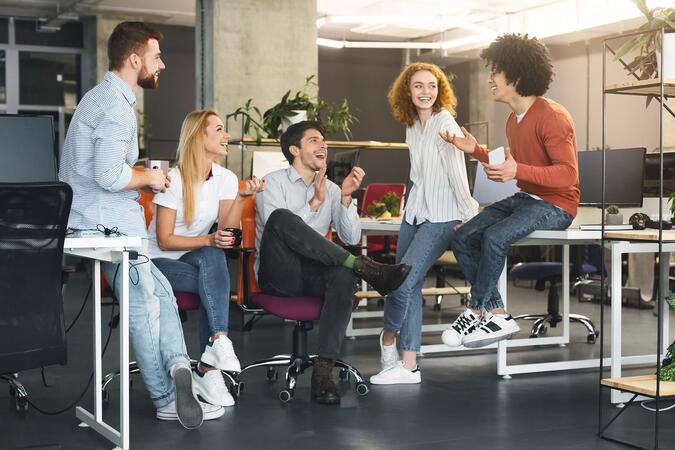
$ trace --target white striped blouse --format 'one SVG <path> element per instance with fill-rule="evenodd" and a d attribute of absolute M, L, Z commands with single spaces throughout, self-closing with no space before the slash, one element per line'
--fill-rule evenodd
<path fill-rule="evenodd" d="M 459 220 L 465 222 L 478 213 L 478 204 L 471 196 L 468 183 L 464 153 L 445 141 L 439 136 L 439 132 L 448 131 L 452 134 L 463 135 L 457 123 L 447 109 L 434 114 L 427 122 L 423 131 L 419 119 L 410 127 L 406 129 L 406 142 L 409 148 L 411 164 L 410 177 L 412 187 L 405 206 L 406 221 L 410 224 L 428 221 L 435 223 Z"/>

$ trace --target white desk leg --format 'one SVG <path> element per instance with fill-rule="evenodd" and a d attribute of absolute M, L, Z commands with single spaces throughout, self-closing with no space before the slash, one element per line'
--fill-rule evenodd
<path fill-rule="evenodd" d="M 611 264 L 611 362 L 611 378 L 617 378 L 621 376 L 622 335 L 621 334 L 622 307 L 621 266 L 621 257 L 622 253 L 616 248 L 616 244 L 611 244 L 610 258 Z M 611 390 L 611 403 L 622 403 L 622 396 L 621 392 L 615 390 Z"/>
<path fill-rule="evenodd" d="M 94 409 L 95 415 L 95 419 L 98 423 L 102 421 L 102 369 L 101 318 L 101 285 L 100 264 L 100 260 L 94 260 L 93 269 L 93 286 L 94 294 L 93 311 L 94 317 L 93 326 L 94 344 L 93 348 L 94 374 L 94 397 L 95 405 Z"/>
<path fill-rule="evenodd" d="M 662 261 L 659 266 L 660 271 L 659 275 L 660 285 L 660 290 L 662 301 L 660 316 L 663 323 L 662 328 L 662 348 L 660 352 L 660 358 L 662 359 L 666 352 L 667 348 L 670 344 L 669 337 L 669 306 L 665 301 L 665 297 L 669 296 L 670 290 L 669 276 L 670 274 L 670 252 L 664 252 L 660 254 L 659 261 Z"/>
<path fill-rule="evenodd" d="M 498 342 L 497 349 L 498 375 L 502 375 L 504 379 L 509 379 L 512 377 L 507 372 L 507 340 L 502 340 Z M 508 310 L 507 305 L 507 286 L 506 261 L 498 282 L 498 290 L 502 298 L 504 304 L 504 308 Z"/>
<path fill-rule="evenodd" d="M 570 322 L 569 318 L 570 310 L 570 262 L 569 245 L 562 245 L 562 262 L 563 266 L 562 275 L 563 317 L 562 315 L 563 335 L 565 343 L 570 343 Z M 565 344 L 561 344 L 563 347 Z"/>
<path fill-rule="evenodd" d="M 120 378 L 121 382 L 120 387 L 120 437 L 121 449 L 125 450 L 129 449 L 129 368 L 129 252 L 122 252 L 122 260 L 120 269 L 122 277 L 122 293 L 120 301 Z"/>

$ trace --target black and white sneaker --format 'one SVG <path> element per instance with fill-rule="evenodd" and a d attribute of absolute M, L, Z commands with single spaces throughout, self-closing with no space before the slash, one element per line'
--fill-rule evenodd
<path fill-rule="evenodd" d="M 480 316 L 476 316 L 471 309 L 467 308 L 463 313 L 459 315 L 455 321 L 442 334 L 442 342 L 446 345 L 452 347 L 460 347 L 463 343 L 463 339 L 470 333 L 474 331 L 480 322 Z"/>
<path fill-rule="evenodd" d="M 520 329 L 516 322 L 510 314 L 496 314 L 486 313 L 483 319 L 474 331 L 465 336 L 463 340 L 463 345 L 468 348 L 477 348 L 486 346 L 504 339 L 508 339 L 520 331 Z"/>

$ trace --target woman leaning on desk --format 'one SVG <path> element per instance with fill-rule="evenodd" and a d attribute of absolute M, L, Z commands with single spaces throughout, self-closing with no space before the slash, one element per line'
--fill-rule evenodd
<path fill-rule="evenodd" d="M 249 180 L 239 189 L 236 175 L 218 164 L 218 160 L 226 155 L 229 136 L 226 132 L 222 121 L 215 111 L 209 109 L 190 112 L 182 123 L 177 154 L 177 166 L 169 172 L 172 182 L 166 192 L 155 196 L 156 211 L 149 229 L 149 252 L 153 262 L 167 278 L 175 291 L 198 293 L 201 301 L 200 340 L 204 349 L 197 370 L 193 375 L 195 390 L 209 403 L 225 406 L 233 406 L 234 400 L 227 389 L 223 377 L 217 369 L 236 372 L 242 369 L 227 335 L 230 284 L 226 258 L 223 248 L 233 245 L 235 238 L 232 232 L 222 230 L 227 227 L 239 228 L 245 198 L 263 190 L 263 183 L 258 179 Z M 217 220 L 219 229 L 213 233 L 208 232 Z"/>
<path fill-rule="evenodd" d="M 397 244 L 396 262 L 412 265 L 411 272 L 399 288 L 387 296 L 384 313 L 384 328 L 380 336 L 381 361 L 382 371 L 370 378 L 371 384 L 390 384 L 421 383 L 421 374 L 415 359 L 421 345 L 422 309 L 422 289 L 426 273 L 448 247 L 458 224 L 471 218 L 477 213 L 478 205 L 470 195 L 463 153 L 440 137 L 439 132 L 449 129 L 456 134 L 462 134 L 454 118 L 456 98 L 445 74 L 435 64 L 415 63 L 405 67 L 388 92 L 389 103 L 395 118 L 406 126 L 406 140 L 410 155 L 410 181 L 412 186 L 406 204 Z M 396 336 L 399 332 L 402 361 L 396 347 Z"/>

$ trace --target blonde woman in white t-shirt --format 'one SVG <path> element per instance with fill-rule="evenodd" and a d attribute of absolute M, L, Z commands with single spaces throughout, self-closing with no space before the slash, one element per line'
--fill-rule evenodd
<path fill-rule="evenodd" d="M 174 290 L 197 293 L 201 298 L 200 340 L 204 349 L 197 370 L 193 375 L 195 390 L 204 400 L 216 405 L 231 406 L 235 402 L 228 391 L 219 370 L 237 372 L 242 369 L 227 334 L 230 284 L 226 256 L 223 250 L 235 242 L 234 233 L 222 230 L 229 227 L 239 228 L 245 198 L 263 190 L 262 182 L 256 179 L 248 180 L 240 190 L 235 174 L 219 165 L 217 161 L 226 155 L 229 136 L 226 132 L 222 121 L 215 111 L 208 109 L 194 111 L 188 114 L 182 125 L 177 154 L 177 166 L 169 173 L 173 183 L 166 192 L 155 196 L 156 211 L 149 229 L 149 252 L 153 262 L 168 279 Z M 219 226 L 217 231 L 208 233 L 216 220 Z"/>

